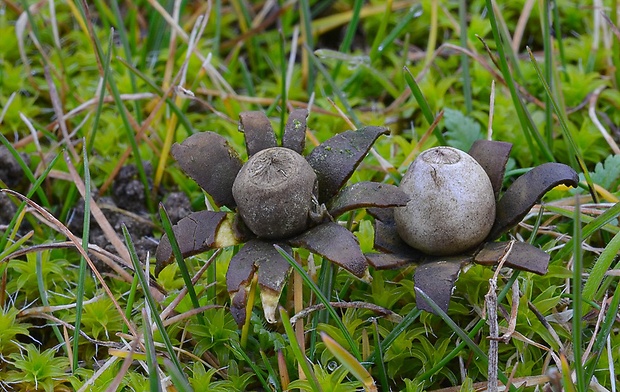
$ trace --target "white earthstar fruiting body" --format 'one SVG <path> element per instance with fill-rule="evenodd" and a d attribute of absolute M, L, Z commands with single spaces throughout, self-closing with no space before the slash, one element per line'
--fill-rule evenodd
<path fill-rule="evenodd" d="M 489 233 L 495 219 L 495 197 L 491 182 L 485 171 L 474 158 L 462 151 L 449 147 L 436 147 L 422 153 L 409 167 L 401 182 L 400 188 L 412 198 L 405 207 L 396 207 L 394 215 L 399 235 L 407 244 L 429 255 L 445 256 L 457 254 L 479 245 Z"/>

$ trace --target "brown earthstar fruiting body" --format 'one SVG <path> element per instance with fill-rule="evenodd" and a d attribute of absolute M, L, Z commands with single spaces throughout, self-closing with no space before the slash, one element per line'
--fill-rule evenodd
<path fill-rule="evenodd" d="M 407 244 L 430 255 L 444 256 L 457 254 L 479 245 L 487 236 L 492 228 L 496 212 L 494 191 L 488 175 L 475 159 L 463 151 L 449 147 L 437 147 L 424 152 L 411 164 L 400 185 L 400 189 L 410 196 L 407 206 L 395 208 L 394 216 L 398 233 Z"/>
<path fill-rule="evenodd" d="M 274 147 L 256 152 L 243 166 L 239 172 L 233 184 L 232 191 L 239 213 L 247 227 L 259 238 L 272 239 L 285 239 L 300 233 L 308 228 L 311 213 L 316 203 L 316 188 L 317 178 L 313 169 L 301 155 L 291 149 L 280 147 Z"/>

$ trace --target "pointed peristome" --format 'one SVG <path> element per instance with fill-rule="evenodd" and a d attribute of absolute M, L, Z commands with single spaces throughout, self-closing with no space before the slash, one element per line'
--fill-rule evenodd
<path fill-rule="evenodd" d="M 511 143 L 496 141 L 491 141 L 482 139 L 474 142 L 468 153 L 471 156 L 480 164 L 487 174 L 491 182 L 494 192 L 496 200 L 497 199 L 503 183 L 506 163 L 507 163 L 512 147 Z"/>
<path fill-rule="evenodd" d="M 373 182 L 358 182 L 342 189 L 327 205 L 328 211 L 332 217 L 336 217 L 350 210 L 369 207 L 384 207 L 405 206 L 409 200 L 409 196 L 396 186 L 389 184 L 385 184 Z"/>
<path fill-rule="evenodd" d="M 536 247 L 524 242 L 515 241 L 510 249 L 510 241 L 492 242 L 486 243 L 482 249 L 475 255 L 474 260 L 476 263 L 484 265 L 496 265 L 503 257 L 507 257 L 504 266 L 516 269 L 543 275 L 547 272 L 550 257 L 547 253 Z"/>
<path fill-rule="evenodd" d="M 240 132 L 244 133 L 248 156 L 251 156 L 262 150 L 277 146 L 276 136 L 269 120 L 265 114 L 259 111 L 249 111 L 240 113 L 239 128 L 238 128 Z"/>
<path fill-rule="evenodd" d="M 416 288 L 421 290 L 437 304 L 444 312 L 448 311 L 449 304 L 454 287 L 456 281 L 463 265 L 471 261 L 471 257 L 458 257 L 441 259 L 425 263 L 417 267 L 414 276 L 414 284 Z M 419 309 L 435 314 L 436 313 L 429 303 L 420 296 L 416 296 L 416 304 Z"/>
<path fill-rule="evenodd" d="M 315 227 L 298 236 L 288 240 L 291 245 L 297 247 L 302 247 L 331 261 L 342 267 L 357 277 L 363 279 L 367 278 L 367 264 L 365 256 L 362 253 L 358 242 L 356 238 L 350 231 L 334 222 L 328 222 Z"/>
<path fill-rule="evenodd" d="M 234 208 L 236 204 L 232 195 L 232 186 L 242 163 L 237 153 L 230 146 L 225 138 L 213 132 L 207 132 L 193 134 L 181 143 L 176 143 L 171 147 L 171 152 L 181 168 L 186 174 L 200 185 L 213 199 L 216 205 Z"/>
<path fill-rule="evenodd" d="M 334 136 L 315 148 L 308 156 L 307 160 L 316 172 L 319 183 L 319 202 L 324 203 L 333 197 L 346 182 L 380 135 L 389 133 L 388 129 L 383 127 L 369 126 L 353 131 L 347 131 Z"/>
<path fill-rule="evenodd" d="M 496 219 L 490 233 L 487 237 L 486 241 L 492 241 L 498 238 L 522 220 L 530 210 L 541 198 L 544 194 L 554 187 L 562 184 L 568 186 L 576 187 L 579 181 L 577 173 L 573 169 L 566 165 L 559 163 L 546 163 L 534 168 L 521 176 L 511 185 L 497 204 L 496 209 Z"/>
<path fill-rule="evenodd" d="M 172 228 L 180 250 L 184 258 L 209 250 L 213 244 L 211 239 L 216 237 L 221 224 L 226 218 L 227 214 L 223 212 L 203 211 L 190 213 L 190 215 L 182 219 L 175 225 Z M 155 274 L 157 275 L 166 266 L 171 263 L 174 257 L 171 245 L 167 235 L 163 235 L 156 250 L 156 265 Z"/>
<path fill-rule="evenodd" d="M 289 115 L 285 128 L 282 141 L 282 147 L 291 149 L 302 155 L 305 145 L 305 140 L 306 128 L 308 113 L 308 109 L 294 109 Z"/>

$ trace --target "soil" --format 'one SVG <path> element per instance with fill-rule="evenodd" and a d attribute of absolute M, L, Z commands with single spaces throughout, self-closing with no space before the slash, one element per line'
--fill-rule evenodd
<path fill-rule="evenodd" d="M 133 165 L 127 165 L 120 170 L 114 182 L 109 196 L 99 196 L 95 188 L 92 193 L 95 200 L 114 229 L 122 239 L 122 224 L 125 224 L 132 237 L 139 259 L 144 260 L 149 255 L 154 255 L 161 231 L 158 216 L 151 215 L 147 209 L 145 188 L 139 178 L 138 169 Z M 21 192 L 25 191 L 28 183 L 19 164 L 4 146 L 0 146 L 0 179 L 10 188 Z M 167 212 L 173 224 L 192 212 L 189 198 L 183 192 L 160 192 Z M 84 216 L 84 205 L 81 197 L 71 212 L 67 224 L 68 228 L 76 235 L 81 236 Z M 0 194 L 0 230 L 6 227 L 13 218 L 17 211 L 17 206 L 4 194 Z M 116 254 L 116 252 L 93 217 L 91 215 L 91 226 L 89 242 Z M 151 177 L 152 168 L 150 163 L 145 163 L 146 177 Z M 23 160 L 28 164 L 29 159 L 27 154 L 21 154 Z M 22 229 L 27 229 L 28 223 L 24 222 Z"/>
<path fill-rule="evenodd" d="M 16 159 L 11 154 L 6 147 L 0 145 L 0 179 L 9 189 L 16 189 L 27 183 L 23 172 Z M 2 193 L 0 195 L 0 229 L 1 229 L 10 223 L 17 211 L 17 207 L 9 198 L 6 194 Z M 27 164 L 29 164 L 30 160 L 27 154 L 20 154 L 23 161 Z"/>
<path fill-rule="evenodd" d="M 148 212 L 146 202 L 146 193 L 143 185 L 139 178 L 137 168 L 133 165 L 127 165 L 120 170 L 112 186 L 111 196 L 98 196 L 95 190 L 94 195 L 95 200 L 114 229 L 122 238 L 122 224 L 126 226 L 132 238 L 139 259 L 144 260 L 148 255 L 153 256 L 159 242 L 155 237 L 160 231 L 156 222 L 160 221 Z M 165 196 L 164 205 L 173 225 L 191 212 L 191 204 L 189 199 L 183 192 L 170 192 Z M 93 217 L 91 217 L 90 243 L 95 244 L 115 254 L 116 252 Z M 84 210 L 83 204 L 80 200 L 72 213 L 68 226 L 73 233 L 82 233 Z M 150 178 L 151 165 L 145 163 L 145 170 Z"/>

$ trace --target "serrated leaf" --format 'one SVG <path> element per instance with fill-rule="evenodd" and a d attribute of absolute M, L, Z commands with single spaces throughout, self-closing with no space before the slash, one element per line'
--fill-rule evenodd
<path fill-rule="evenodd" d="M 465 115 L 458 110 L 446 108 L 444 111 L 444 125 L 447 131 L 445 133 L 447 144 L 452 147 L 459 149 L 463 151 L 468 151 L 476 140 L 484 138 L 483 137 L 480 124 L 476 122 L 472 118 Z"/>
<path fill-rule="evenodd" d="M 594 171 L 590 173 L 593 182 L 614 193 L 620 185 L 620 155 L 609 155 L 602 164 L 601 162 L 596 164 Z M 584 174 L 580 172 L 579 177 L 581 182 L 585 182 Z"/>

